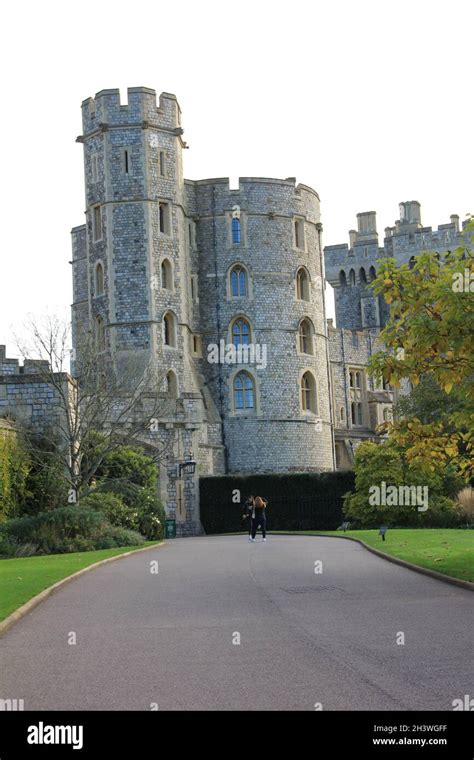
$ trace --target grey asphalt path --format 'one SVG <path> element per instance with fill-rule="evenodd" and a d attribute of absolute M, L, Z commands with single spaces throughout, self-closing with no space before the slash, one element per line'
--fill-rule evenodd
<path fill-rule="evenodd" d="M 160 548 L 108 564 L 72 582 L 42 603 L 0 639 L 0 698 L 25 699 L 25 709 L 149 710 L 153 703 L 161 710 L 234 709 L 314 710 L 318 702 L 324 710 L 433 710 L 452 710 L 452 700 L 474 694 L 472 593 L 387 562 L 353 542 L 324 537 L 270 536 L 268 542 L 249 543 L 246 536 L 177 539 Z M 150 562 L 158 560 L 158 574 L 150 573 Z M 76 633 L 77 645 L 67 643 L 70 632 Z M 314 572 L 317 561 L 322 561 L 322 575 Z M 396 644 L 400 632 L 405 635 L 405 645 Z"/>

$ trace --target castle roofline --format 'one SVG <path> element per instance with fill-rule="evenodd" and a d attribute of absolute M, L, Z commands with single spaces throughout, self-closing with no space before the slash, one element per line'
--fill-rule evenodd
<path fill-rule="evenodd" d="M 284 179 L 264 177 L 239 177 L 239 184 L 265 184 L 286 185 L 295 188 L 296 191 L 304 190 L 313 194 L 320 200 L 319 194 L 311 187 L 301 183 L 296 185 L 296 178 L 288 178 Z M 193 185 L 222 184 L 230 184 L 230 177 L 219 177 L 217 178 L 210 178 L 194 180 L 188 179 L 183 180 L 186 184 Z M 232 190 L 232 192 L 238 192 L 238 188 Z"/>
<path fill-rule="evenodd" d="M 120 98 L 120 88 L 111 88 L 109 89 L 103 89 L 96 93 L 93 97 L 91 96 L 82 101 L 82 105 L 83 105 L 96 98 L 104 96 L 115 96 Z M 127 87 L 127 96 L 136 93 L 140 93 L 150 95 L 156 98 L 157 92 L 154 88 L 150 88 L 142 86 L 138 87 Z M 166 92 L 162 92 L 160 95 L 160 99 L 164 97 L 170 99 L 177 101 L 176 95 Z"/>
<path fill-rule="evenodd" d="M 78 225 L 71 228 L 71 234 L 77 231 L 83 230 L 86 229 L 86 224 L 80 224 L 82 225 Z"/>

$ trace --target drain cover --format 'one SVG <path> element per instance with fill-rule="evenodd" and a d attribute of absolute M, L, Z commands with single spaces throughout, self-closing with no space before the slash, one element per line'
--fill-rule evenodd
<path fill-rule="evenodd" d="M 343 589 L 337 587 L 329 586 L 301 586 L 299 587 L 281 587 L 281 591 L 282 590 L 288 593 L 295 594 L 300 594 L 316 592 L 327 591 L 336 591 L 343 592 Z"/>

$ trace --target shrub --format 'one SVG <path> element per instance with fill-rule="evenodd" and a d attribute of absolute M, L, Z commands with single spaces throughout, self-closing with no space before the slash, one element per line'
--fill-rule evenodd
<path fill-rule="evenodd" d="M 454 510 L 459 519 L 461 525 L 474 526 L 474 489 L 470 487 L 466 487 L 457 494 L 457 499 L 454 505 Z"/>
<path fill-rule="evenodd" d="M 16 548 L 16 543 L 7 536 L 2 533 L 0 536 L 0 557 L 4 558 L 13 556 Z"/>
<path fill-rule="evenodd" d="M 28 439 L 28 448 L 31 458 L 31 466 L 27 481 L 28 494 L 22 507 L 21 514 L 28 514 L 33 515 L 60 507 L 67 502 L 68 486 L 63 466 L 60 461 L 53 435 L 51 432 L 51 439 L 46 441 L 46 437 L 36 438 L 32 435 Z"/>
<path fill-rule="evenodd" d="M 37 553 L 38 549 L 38 545 L 33 543 L 24 543 L 26 544 L 12 545 L 11 548 L 11 552 L 15 557 L 19 558 L 33 556 Z"/>
<path fill-rule="evenodd" d="M 139 532 L 149 540 L 162 540 L 164 535 L 164 524 L 165 518 L 164 509 L 160 504 L 154 509 L 146 510 L 140 510 L 138 514 Z"/>
<path fill-rule="evenodd" d="M 373 528 L 383 524 L 401 527 L 453 527 L 459 524 L 459 518 L 454 509 L 454 503 L 443 491 L 451 492 L 455 481 L 449 473 L 426 473 L 407 463 L 403 454 L 398 447 L 389 441 L 380 445 L 370 442 L 365 442 L 358 447 L 355 458 L 356 492 L 345 495 L 344 506 L 344 515 L 354 523 L 356 528 Z M 416 504 L 400 504 L 396 505 L 375 503 L 374 487 L 381 488 L 382 482 L 386 483 L 387 491 L 389 487 L 399 488 L 409 486 L 428 488 L 428 510 L 419 512 Z"/>
<path fill-rule="evenodd" d="M 152 491 L 133 484 L 114 484 L 112 492 L 99 490 L 82 499 L 81 505 L 97 510 L 105 514 L 112 525 L 139 532 L 149 540 L 159 540 L 163 538 L 165 514 L 165 510 Z M 126 503 L 118 496 L 125 493 Z"/>
<path fill-rule="evenodd" d="M 111 525 L 133 530 L 139 530 L 138 514 L 136 510 L 129 507 L 114 493 L 100 492 L 94 492 L 81 500 L 81 507 L 85 507 L 102 513 L 106 516 Z"/>
<path fill-rule="evenodd" d="M 36 545 L 38 554 L 57 553 L 80 550 L 75 547 L 85 540 L 89 540 L 93 549 L 95 541 L 111 527 L 103 514 L 84 508 L 74 506 L 70 507 L 59 508 L 53 511 L 40 513 L 35 516 L 29 516 L 8 521 L 2 527 L 2 532 L 8 541 L 15 546 L 30 544 Z"/>
<path fill-rule="evenodd" d="M 119 527 L 111 526 L 101 537 L 96 540 L 95 545 L 95 549 L 104 549 L 125 546 L 131 546 L 144 544 L 145 539 L 138 532 Z"/>
<path fill-rule="evenodd" d="M 90 495 L 97 499 L 95 503 L 98 509 L 102 509 L 101 504 L 101 498 L 113 496 L 128 508 L 128 513 L 115 502 L 116 506 L 112 507 L 113 502 L 110 501 L 110 511 L 104 510 L 113 524 L 139 531 L 143 535 L 150 540 L 161 540 L 163 536 L 163 529 L 165 518 L 165 509 L 157 497 L 155 488 L 145 488 L 134 483 L 116 482 L 99 483 L 96 491 Z M 121 515 L 123 519 L 113 518 L 111 513 L 115 510 L 117 515 Z M 87 497 L 80 503 L 88 502 L 91 497 Z"/>

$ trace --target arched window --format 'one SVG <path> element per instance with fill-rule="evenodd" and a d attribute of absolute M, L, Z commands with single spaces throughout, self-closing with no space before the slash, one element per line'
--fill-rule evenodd
<path fill-rule="evenodd" d="M 341 286 L 345 286 L 347 283 L 346 275 L 344 270 L 341 270 L 339 274 L 339 282 Z"/>
<path fill-rule="evenodd" d="M 316 383 L 314 377 L 310 371 L 304 373 L 301 379 L 301 404 L 303 412 L 310 412 L 316 415 L 317 410 Z"/>
<path fill-rule="evenodd" d="M 104 291 L 104 272 L 102 264 L 99 262 L 96 267 L 95 274 L 95 290 L 96 296 L 103 295 Z"/>
<path fill-rule="evenodd" d="M 362 266 L 359 271 L 359 279 L 361 284 L 367 284 L 367 278 L 365 270 Z"/>
<path fill-rule="evenodd" d="M 105 339 L 105 327 L 104 322 L 101 316 L 96 316 L 96 335 L 97 347 L 98 351 L 104 351 L 106 346 Z"/>
<path fill-rule="evenodd" d="M 161 287 L 165 289 L 172 290 L 172 267 L 170 262 L 168 259 L 164 259 L 161 264 Z"/>
<path fill-rule="evenodd" d="M 310 321 L 305 318 L 300 322 L 299 329 L 299 349 L 300 353 L 313 354 L 313 327 Z"/>
<path fill-rule="evenodd" d="M 350 387 L 360 389 L 362 386 L 361 371 L 352 370 L 349 372 L 350 382 Z"/>
<path fill-rule="evenodd" d="M 242 317 L 237 318 L 232 325 L 232 342 L 236 348 L 240 345 L 248 345 L 250 342 L 250 325 L 248 321 Z"/>
<path fill-rule="evenodd" d="M 241 224 L 240 219 L 236 218 L 232 218 L 232 244 L 240 244 L 241 240 Z"/>
<path fill-rule="evenodd" d="M 255 409 L 255 382 L 251 375 L 246 372 L 242 371 L 235 376 L 233 383 L 233 391 L 234 409 L 236 410 Z"/>
<path fill-rule="evenodd" d="M 167 395 L 175 400 L 178 396 L 178 387 L 176 375 L 171 369 L 166 375 L 165 381 L 165 388 Z"/>
<path fill-rule="evenodd" d="M 230 275 L 230 291 L 232 297 L 244 297 L 248 295 L 248 289 L 247 272 L 241 265 L 237 265 L 232 268 Z"/>
<path fill-rule="evenodd" d="M 309 276 L 307 270 L 302 266 L 298 271 L 296 277 L 297 300 L 310 301 L 310 283 Z"/>
<path fill-rule="evenodd" d="M 416 263 L 416 257 L 414 256 L 412 256 L 409 261 L 409 268 L 412 269 L 413 269 Z"/>
<path fill-rule="evenodd" d="M 342 424 L 345 420 L 345 410 L 343 406 L 341 406 L 339 410 L 339 420 Z"/>
<path fill-rule="evenodd" d="M 349 282 L 351 287 L 354 286 L 355 286 L 356 282 L 355 273 L 354 269 L 351 269 L 349 273 Z"/>
<path fill-rule="evenodd" d="M 371 266 L 369 270 L 369 276 L 371 281 L 375 280 L 377 275 L 376 274 L 376 270 L 374 266 Z"/>
<path fill-rule="evenodd" d="M 172 347 L 176 347 L 176 320 L 172 312 L 167 312 L 163 318 L 163 328 L 164 344 Z"/>

